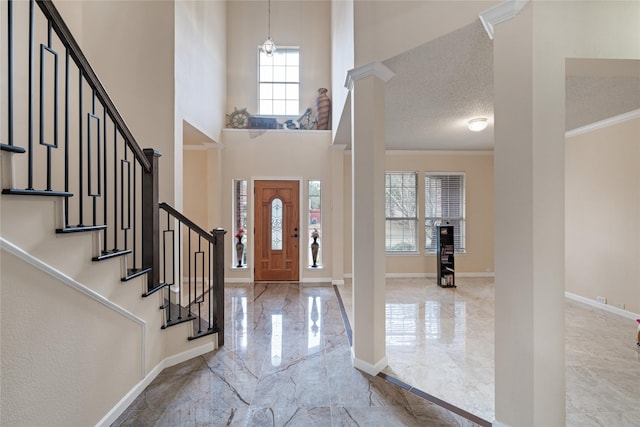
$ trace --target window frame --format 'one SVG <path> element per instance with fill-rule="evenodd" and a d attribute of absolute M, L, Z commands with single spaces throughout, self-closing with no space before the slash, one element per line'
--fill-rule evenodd
<path fill-rule="evenodd" d="M 459 172 L 447 171 L 445 172 L 425 172 L 424 179 L 424 207 L 425 211 L 424 218 L 424 247 L 425 255 L 436 255 L 436 246 L 435 237 L 432 238 L 432 249 L 428 244 L 427 240 L 429 236 L 427 230 L 429 226 L 427 221 L 435 221 L 431 226 L 435 228 L 439 225 L 445 225 L 453 223 L 455 235 L 454 242 L 455 243 L 454 250 L 455 254 L 467 254 L 466 235 L 466 186 L 466 172 Z M 428 216 L 429 212 L 429 201 L 427 180 L 431 177 L 454 177 L 452 176 L 461 177 L 461 183 L 462 181 L 459 204 L 461 216 Z"/>
<path fill-rule="evenodd" d="M 418 223 L 420 215 L 420 210 L 418 202 L 418 185 L 419 175 L 417 171 L 385 171 L 385 252 L 388 254 L 415 254 L 419 253 Z M 388 194 L 387 177 L 390 175 L 399 175 L 413 175 L 415 180 L 414 193 L 414 216 L 387 216 L 390 212 L 387 204 L 388 202 Z M 390 249 L 390 244 L 393 240 L 393 236 L 390 235 L 392 227 L 391 224 L 394 222 L 402 222 L 407 221 L 413 222 L 414 245 L 414 249 Z M 403 186 L 400 188 L 404 189 L 409 187 L 404 187 L 404 176 L 403 179 Z"/>
<path fill-rule="evenodd" d="M 259 116 L 281 117 L 299 117 L 300 113 L 300 66 L 301 50 L 299 46 L 279 46 L 271 58 L 281 55 L 289 51 L 296 51 L 298 55 L 297 72 L 297 81 L 288 81 L 285 75 L 285 81 L 274 80 L 273 78 L 269 80 L 262 80 L 262 75 L 261 71 L 263 66 L 262 60 L 264 55 L 266 57 L 263 51 L 262 46 L 258 46 L 257 53 L 257 82 L 256 86 L 257 96 L 257 106 L 256 110 Z M 261 84 L 283 85 L 288 86 L 296 86 L 297 90 L 297 98 L 288 98 L 286 88 L 285 91 L 285 97 L 281 99 L 280 98 L 274 99 L 273 91 L 270 98 L 261 98 Z M 274 101 L 284 101 L 285 107 L 285 114 L 275 114 L 273 107 Z M 271 105 L 271 112 L 262 111 L 262 100 L 270 101 Z M 295 112 L 287 111 L 287 102 L 296 102 Z M 276 66 L 272 63 L 271 68 Z M 286 63 L 284 66 L 287 67 Z"/>

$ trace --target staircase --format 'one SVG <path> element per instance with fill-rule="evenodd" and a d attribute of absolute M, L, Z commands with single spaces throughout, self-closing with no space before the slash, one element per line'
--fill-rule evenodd
<path fill-rule="evenodd" d="M 0 138 L 0 206 L 2 379 L 0 420 L 7 425 L 109 425 L 162 369 L 224 344 L 224 229 L 207 232 L 169 205 L 158 201 L 159 151 L 141 148 L 51 1 L 47 0 L 13 1 L 2 1 L 2 118 Z"/>

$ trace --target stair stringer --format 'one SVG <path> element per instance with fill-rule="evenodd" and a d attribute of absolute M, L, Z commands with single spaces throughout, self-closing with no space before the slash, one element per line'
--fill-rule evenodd
<path fill-rule="evenodd" d="M 127 282 L 121 281 L 124 264 L 121 257 L 98 262 L 91 261 L 100 232 L 58 234 L 54 232 L 62 203 L 61 199 L 53 197 L 19 196 L 3 195 L 0 199 L 0 234 L 3 244 L 0 260 L 1 265 L 2 317 L 1 327 L 3 376 L 2 421 L 22 418 L 34 421 L 31 425 L 43 425 L 52 420 L 46 412 L 59 414 L 61 422 L 52 424 L 83 425 L 102 423 L 106 425 L 115 420 L 163 368 L 215 349 L 216 335 L 193 341 L 186 340 L 193 332 L 192 322 L 188 322 L 163 330 L 162 291 L 145 298 L 141 296 L 146 287 L 146 275 Z M 114 324 L 120 324 L 123 320 L 98 320 L 95 315 L 103 312 L 103 300 L 144 322 L 144 333 L 139 332 L 132 350 L 131 332 L 113 334 L 109 332 Z M 92 348 L 99 348 L 106 354 L 126 348 L 126 358 L 109 357 L 111 365 L 96 366 L 98 357 L 84 346 L 88 332 L 91 337 Z M 10 399 L 13 381 L 19 383 L 25 399 Z M 51 392 L 57 383 L 72 389 L 69 393 Z M 95 367 L 91 376 L 82 371 L 88 362 Z M 115 380 L 119 377 L 114 371 L 127 373 L 125 382 Z M 38 324 L 38 333 L 32 336 L 30 322 Z M 8 246 L 15 247 L 21 258 L 7 252 Z M 68 297 L 69 283 L 79 284 Z M 48 394 L 66 396 L 63 403 Z M 34 406 L 33 395 L 42 403 Z M 64 373 L 66 380 L 59 379 L 59 373 Z M 39 415 L 43 417 L 41 422 L 34 422 Z M 49 409 L 46 402 L 56 402 Z M 72 391 L 83 390 L 87 393 L 76 393 Z M 40 397 L 42 391 L 50 392 Z"/>

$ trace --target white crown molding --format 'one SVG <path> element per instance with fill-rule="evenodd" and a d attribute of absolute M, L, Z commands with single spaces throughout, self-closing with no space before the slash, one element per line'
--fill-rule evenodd
<path fill-rule="evenodd" d="M 494 36 L 494 28 L 496 24 L 503 22 L 516 16 L 521 11 L 528 1 L 529 0 L 507 0 L 480 13 L 479 17 L 490 39 L 492 40 Z"/>
<path fill-rule="evenodd" d="M 606 119 L 583 126 L 570 130 L 565 133 L 565 137 L 568 138 L 584 134 L 595 130 L 604 128 L 618 124 L 633 119 L 640 118 L 640 109 L 638 109 L 625 113 Z"/>
<path fill-rule="evenodd" d="M 386 82 L 395 76 L 395 73 L 381 62 L 378 61 L 354 68 L 348 71 L 345 83 L 345 87 L 350 91 L 354 88 L 355 81 L 371 76 L 375 76 Z"/>

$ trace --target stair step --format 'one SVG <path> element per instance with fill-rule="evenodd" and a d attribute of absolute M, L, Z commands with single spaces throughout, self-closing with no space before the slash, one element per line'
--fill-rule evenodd
<path fill-rule="evenodd" d="M 108 227 L 105 225 L 96 225 L 92 226 L 78 225 L 79 226 L 71 227 L 67 227 L 60 229 L 56 229 L 56 233 L 62 234 L 67 233 L 85 232 L 94 231 L 100 231 L 105 229 Z"/>
<path fill-rule="evenodd" d="M 10 188 L 12 189 L 3 189 L 1 194 L 22 195 L 46 196 L 63 197 L 72 197 L 74 193 L 63 191 L 45 190 L 23 189 L 16 189 Z"/>
<path fill-rule="evenodd" d="M 210 326 L 206 320 L 202 319 L 201 329 L 198 333 L 198 323 L 197 318 L 193 321 L 194 328 L 193 335 L 188 337 L 188 340 L 194 340 L 200 338 L 220 332 L 219 328 L 214 327 Z"/>
<path fill-rule="evenodd" d="M 139 268 L 127 269 L 127 275 L 120 280 L 124 282 L 131 280 L 135 278 L 143 275 L 151 271 L 153 269 L 150 267 L 146 268 Z"/>
<path fill-rule="evenodd" d="M 132 253 L 132 249 L 120 250 L 119 250 L 115 249 L 117 250 L 107 251 L 102 251 L 102 254 L 96 257 L 91 258 L 94 261 L 100 261 L 117 257 L 126 255 Z"/>
<path fill-rule="evenodd" d="M 183 323 L 197 319 L 197 317 L 192 314 L 190 315 L 187 309 L 174 303 L 169 303 L 171 311 L 171 320 L 166 322 L 166 324 L 161 327 L 163 329 Z M 168 304 L 166 304 L 159 308 L 166 310 Z"/>
<path fill-rule="evenodd" d="M 25 153 L 27 149 L 18 146 L 5 144 L 0 144 L 0 149 L 1 151 L 5 151 L 17 153 Z"/>

